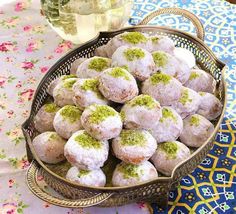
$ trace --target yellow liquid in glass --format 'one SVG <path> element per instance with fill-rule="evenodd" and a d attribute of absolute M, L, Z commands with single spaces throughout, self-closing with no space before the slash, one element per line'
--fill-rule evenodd
<path fill-rule="evenodd" d="M 91 39 L 97 35 L 101 31 L 115 30 L 123 26 L 128 19 L 133 5 L 133 0 L 124 1 L 126 0 L 60 0 L 41 0 L 42 8 L 43 12 L 47 19 L 50 25 L 63 39 L 72 41 L 73 43 L 78 44 L 85 42 Z"/>

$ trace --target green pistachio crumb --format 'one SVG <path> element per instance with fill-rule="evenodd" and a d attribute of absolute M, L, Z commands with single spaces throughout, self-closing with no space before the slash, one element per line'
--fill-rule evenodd
<path fill-rule="evenodd" d="M 127 179 L 132 178 L 139 178 L 138 167 L 138 165 L 128 164 L 124 163 L 120 165 L 119 166 L 118 170 L 123 174 L 123 178 Z"/>
<path fill-rule="evenodd" d="M 121 77 L 125 79 L 126 80 L 130 80 L 130 79 L 129 75 L 128 75 L 126 70 L 122 68 L 118 67 L 115 67 L 117 68 L 113 68 L 110 72 L 108 72 L 109 75 L 115 78 L 117 78 Z"/>
<path fill-rule="evenodd" d="M 165 152 L 168 156 L 168 158 L 175 159 L 176 157 L 176 156 L 178 149 L 178 145 L 174 142 L 165 142 L 160 144 L 159 143 L 158 148 L 161 150 Z"/>
<path fill-rule="evenodd" d="M 152 109 L 156 107 L 157 106 L 157 102 L 155 102 L 155 101 L 151 96 L 147 95 L 140 95 L 136 97 L 129 102 L 129 103 L 132 107 L 137 106 L 143 106 L 149 108 L 147 109 Z"/>
<path fill-rule="evenodd" d="M 77 107 L 75 106 L 68 105 L 64 106 L 60 111 L 60 114 L 63 118 L 68 120 L 72 123 L 77 122 L 79 119 L 80 121 L 81 114 L 82 114 L 81 110 Z"/>
<path fill-rule="evenodd" d="M 75 79 L 70 79 L 72 78 L 64 80 L 63 87 L 67 89 L 72 89 L 73 86 L 77 80 Z"/>
<path fill-rule="evenodd" d="M 88 79 L 84 81 L 83 86 L 82 84 L 80 88 L 85 91 L 89 91 L 88 90 L 92 91 L 97 92 L 98 90 L 99 81 L 96 79 Z"/>
<path fill-rule="evenodd" d="M 57 133 L 53 132 L 52 131 L 49 137 L 49 140 L 56 140 L 60 141 L 61 139 L 61 138 Z"/>
<path fill-rule="evenodd" d="M 92 91 L 96 94 L 98 98 L 103 99 L 104 99 L 104 98 L 100 91 L 99 90 L 98 85 L 99 87 L 99 83 L 98 79 L 88 79 L 84 81 L 83 86 L 82 84 L 80 88 L 85 91 Z"/>
<path fill-rule="evenodd" d="M 84 170 L 80 169 L 78 175 L 76 175 L 80 178 L 89 174 L 91 172 L 88 170 Z"/>
<path fill-rule="evenodd" d="M 152 54 L 154 61 L 156 65 L 156 66 L 161 67 L 167 66 L 166 65 L 168 61 L 168 57 L 166 53 L 162 51 L 155 51 L 157 52 L 153 52 Z"/>
<path fill-rule="evenodd" d="M 163 73 L 157 73 L 153 74 L 150 78 L 152 84 L 155 85 L 161 82 L 162 83 L 165 85 L 169 83 L 172 78 L 171 76 Z"/>
<path fill-rule="evenodd" d="M 144 135 L 141 131 L 137 130 L 122 130 L 121 134 L 120 135 L 121 140 L 121 144 L 125 146 L 132 146 L 136 145 L 141 146 L 145 145 L 146 141 L 146 139 Z"/>
<path fill-rule="evenodd" d="M 108 106 L 100 105 L 92 105 L 95 106 L 95 111 L 94 109 L 89 117 L 89 122 L 93 124 L 97 124 L 103 121 L 107 118 L 109 117 L 118 115 L 118 113 L 112 108 Z"/>
<path fill-rule="evenodd" d="M 129 70 L 129 69 L 128 65 L 122 65 L 124 66 L 119 66 L 122 68 L 127 70 L 128 72 Z"/>
<path fill-rule="evenodd" d="M 54 103 L 48 103 L 50 104 L 45 104 L 44 107 L 45 111 L 49 113 L 54 113 L 58 111 L 59 109 L 59 107 Z"/>
<path fill-rule="evenodd" d="M 100 149 L 102 147 L 101 142 L 102 141 L 97 140 L 89 135 L 89 134 L 85 132 L 81 134 L 79 134 L 79 135 L 75 137 L 75 141 L 82 147 L 88 149 L 92 148 L 96 149 Z"/>
<path fill-rule="evenodd" d="M 154 44 L 157 44 L 159 42 L 160 38 L 158 37 L 152 37 L 151 40 Z"/>
<path fill-rule="evenodd" d="M 201 96 L 203 96 L 207 93 L 205 92 L 199 92 L 200 97 Z"/>
<path fill-rule="evenodd" d="M 201 77 L 199 76 L 201 75 L 196 72 L 191 72 L 189 79 L 190 80 L 197 79 L 195 78 Z"/>
<path fill-rule="evenodd" d="M 71 75 L 65 75 L 61 76 L 61 80 L 64 80 L 72 78 L 77 78 L 77 76 L 73 74 L 69 74 Z"/>
<path fill-rule="evenodd" d="M 192 99 L 189 98 L 189 94 L 188 89 L 184 89 L 183 91 L 182 89 L 181 96 L 179 102 L 183 104 L 184 105 L 186 105 L 187 102 L 192 102 Z"/>
<path fill-rule="evenodd" d="M 125 114 L 126 113 L 122 110 L 121 109 L 120 116 L 122 121 L 124 122 L 125 120 L 125 116 L 126 118 Z"/>
<path fill-rule="evenodd" d="M 145 56 L 145 54 L 143 50 L 139 48 L 131 48 L 127 49 L 125 52 L 124 50 L 124 55 L 128 61 L 132 61 L 146 57 Z"/>
<path fill-rule="evenodd" d="M 177 120 L 177 119 L 171 110 L 168 108 L 163 107 L 162 110 L 162 119 L 161 117 L 160 122 L 164 122 L 164 120 L 168 118 L 172 119 L 176 124 Z"/>
<path fill-rule="evenodd" d="M 200 122 L 200 119 L 198 115 L 192 115 L 190 119 L 190 125 L 193 126 L 199 126 Z"/>
<path fill-rule="evenodd" d="M 127 33 L 122 35 L 121 38 L 125 41 L 132 44 L 136 44 L 148 42 L 146 41 L 148 40 L 142 33 L 138 32 L 129 32 Z"/>
<path fill-rule="evenodd" d="M 92 69 L 98 72 L 100 72 L 104 70 L 109 67 L 108 59 L 100 57 L 95 57 L 97 58 L 92 59 L 89 64 L 88 67 L 90 69 Z"/>

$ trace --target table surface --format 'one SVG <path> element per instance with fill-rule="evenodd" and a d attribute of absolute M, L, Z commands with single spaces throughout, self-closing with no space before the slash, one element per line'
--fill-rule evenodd
<path fill-rule="evenodd" d="M 162 210 L 154 204 L 150 205 L 142 203 L 112 208 L 103 208 L 69 209 L 56 207 L 40 200 L 31 194 L 25 183 L 25 172 L 29 164 L 26 157 L 25 142 L 20 127 L 22 123 L 28 117 L 33 95 L 38 84 L 50 66 L 68 51 L 74 47 L 70 42 L 62 40 L 47 24 L 39 12 L 40 5 L 38 0 L 24 0 L 10 3 L 0 7 L 0 140 L 0 214 L 26 213 L 65 213 L 69 214 L 82 213 L 88 214 L 93 213 L 99 214 L 114 213 L 130 214 L 159 213 L 236 213 L 236 147 L 235 143 L 236 123 L 236 32 L 236 6 L 221 0 L 208 0 L 204 1 L 194 0 L 136 0 L 130 24 L 136 24 L 149 13 L 159 8 L 170 7 L 181 7 L 189 10 L 198 16 L 203 23 L 206 33 L 205 41 L 218 57 L 228 65 L 226 80 L 228 84 L 228 98 L 227 111 L 219 131 L 213 148 L 201 164 L 192 174 L 185 177 L 175 191 L 170 192 L 168 210 Z M 176 16 L 163 16 L 154 20 L 151 24 L 165 25 L 193 33 L 195 28 L 184 18 Z"/>

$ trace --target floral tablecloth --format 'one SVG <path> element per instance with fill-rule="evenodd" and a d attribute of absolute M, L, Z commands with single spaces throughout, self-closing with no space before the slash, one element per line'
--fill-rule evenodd
<path fill-rule="evenodd" d="M 136 0 L 130 24 L 136 24 L 150 12 L 162 7 L 180 7 L 188 9 L 197 15 L 204 25 L 206 32 L 205 41 L 220 59 L 227 63 L 228 67 L 226 78 L 228 85 L 228 105 L 226 114 L 213 148 L 207 157 L 191 175 L 185 177 L 175 191 L 170 192 L 168 210 L 162 210 L 154 204 L 150 205 L 142 203 L 112 208 L 103 208 L 69 209 L 56 207 L 40 200 L 30 193 L 25 182 L 25 172 L 29 164 L 26 157 L 25 142 L 20 127 L 22 123 L 28 116 L 31 103 L 36 87 L 51 65 L 68 51 L 74 47 L 69 41 L 64 41 L 52 31 L 39 11 L 40 6 L 38 0 L 18 0 L 0 7 L 0 214 L 27 213 L 41 214 L 58 213 L 73 214 L 78 213 L 95 214 L 120 213 L 124 214 L 164 213 L 197 213 L 201 214 L 210 213 L 236 213 L 236 147 L 235 143 L 236 131 L 236 34 L 236 7 L 222 0 L 208 0 L 204 1 L 194 0 Z M 190 32 L 195 30 L 184 17 L 165 16 L 155 19 L 151 24 L 166 25 Z"/>

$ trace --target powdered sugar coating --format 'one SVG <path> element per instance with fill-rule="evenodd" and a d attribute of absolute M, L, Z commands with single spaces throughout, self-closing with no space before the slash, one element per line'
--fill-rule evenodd
<path fill-rule="evenodd" d="M 45 105 L 41 107 L 35 116 L 34 121 L 35 128 L 41 133 L 44 132 L 48 131 L 52 131 L 54 130 L 53 123 L 54 118 L 56 114 L 56 110 L 55 112 L 47 112 L 45 109 Z M 59 111 L 59 106 L 58 109 Z"/>
<path fill-rule="evenodd" d="M 177 101 L 179 98 L 181 94 L 182 84 L 176 79 L 170 76 L 170 81 L 167 83 L 160 82 L 155 84 L 152 83 L 151 79 L 152 75 L 151 77 L 144 81 L 142 87 L 142 92 L 143 94 L 147 94 L 151 96 L 157 100 L 159 103 L 160 101 L 161 106 L 167 106 L 173 104 L 173 102 Z"/>
<path fill-rule="evenodd" d="M 138 141 L 136 144 L 129 145 L 125 144 L 122 143 L 122 139 L 120 136 L 114 139 L 113 138 L 112 145 L 113 151 L 116 157 L 127 163 L 136 164 L 140 164 L 149 159 L 154 153 L 157 147 L 157 145 L 156 141 L 153 137 L 148 131 L 142 130 L 138 130 L 133 132 L 138 132 L 143 135 L 145 139 L 144 142 L 139 143 Z"/>
<path fill-rule="evenodd" d="M 189 80 L 185 83 L 184 87 L 185 86 L 194 90 L 198 92 L 202 91 L 203 92 L 214 93 L 215 91 L 216 86 L 216 82 L 214 78 L 208 73 L 203 70 L 199 69 L 192 69 L 190 75 Z"/>
<path fill-rule="evenodd" d="M 167 176 L 171 176 L 172 172 L 177 165 L 181 162 L 185 160 L 190 156 L 190 152 L 189 148 L 182 143 L 177 141 L 172 141 L 175 143 L 176 143 L 178 150 L 177 148 L 176 154 L 175 156 L 171 156 L 159 147 L 157 147 L 157 149 L 153 156 L 152 156 L 151 160 L 155 166 L 157 170 L 166 175 Z"/>
<path fill-rule="evenodd" d="M 179 99 L 170 106 L 175 109 L 181 117 L 183 119 L 188 116 L 193 114 L 196 113 L 199 107 L 200 103 L 200 96 L 198 93 L 191 89 L 184 87 L 183 87 L 181 91 L 181 95 Z M 186 98 L 185 93 L 185 91 L 188 95 L 188 98 Z"/>
<path fill-rule="evenodd" d="M 82 87 L 86 80 L 91 80 L 89 79 L 78 79 L 76 83 L 73 86 L 74 95 L 73 100 L 74 104 L 80 108 L 83 109 L 93 104 L 99 104 L 106 105 L 108 104 L 108 100 L 97 90 L 96 92 L 92 90 L 83 90 Z"/>
<path fill-rule="evenodd" d="M 41 160 L 44 162 L 52 164 L 60 163 L 58 162 L 65 160 L 64 153 L 64 146 L 66 142 L 63 138 L 62 138 L 55 132 L 45 132 L 39 135 L 34 138 L 32 143 L 34 147 L 36 153 L 40 159 Z"/>
<path fill-rule="evenodd" d="M 185 145 L 193 147 L 199 147 L 204 144 L 209 137 L 210 137 L 214 130 L 214 126 L 212 123 L 202 116 L 197 114 L 194 114 L 184 119 L 183 131 L 182 132 L 180 136 L 180 139 Z M 193 124 L 191 121 L 193 117 L 197 117 L 198 119 L 198 123 Z"/>
<path fill-rule="evenodd" d="M 57 84 L 53 91 L 53 95 L 54 101 L 58 106 L 62 107 L 66 105 L 74 105 L 73 99 L 74 95 L 74 93 L 71 86 L 71 88 L 64 87 L 66 86 L 64 85 L 71 81 L 75 81 L 78 79 L 76 78 L 71 78 L 60 82 Z"/>
<path fill-rule="evenodd" d="M 117 137 L 120 133 L 122 129 L 122 123 L 121 118 L 118 112 L 117 112 L 113 109 L 115 111 L 115 115 L 114 116 L 110 116 L 104 119 L 104 120 L 97 123 L 91 123 L 90 121 L 90 117 L 92 113 L 96 110 L 96 106 L 103 106 L 101 105 L 90 105 L 90 106 L 86 108 L 82 114 L 81 119 L 82 126 L 84 127 L 84 128 L 90 135 L 99 140 L 106 140 Z M 110 107 L 106 106 L 108 107 L 106 108 L 112 108 Z"/>
<path fill-rule="evenodd" d="M 125 52 L 130 50 L 134 50 L 138 49 L 134 47 L 122 46 L 118 48 L 117 49 L 112 56 L 112 65 L 113 67 L 120 66 L 118 67 L 126 66 L 128 71 L 136 78 L 143 81 L 144 80 L 146 79 L 154 72 L 155 68 L 155 64 L 153 60 L 152 56 L 149 52 L 144 49 L 138 48 L 140 50 L 144 53 L 144 56 L 137 59 L 135 59 L 131 61 L 126 58 L 125 53 Z"/>
<path fill-rule="evenodd" d="M 223 106 L 218 98 L 213 95 L 213 94 L 205 92 L 200 92 L 200 97 L 201 95 L 200 101 L 199 110 L 198 108 L 197 114 L 199 114 L 203 116 L 209 120 L 213 120 L 217 118 L 221 114 Z"/>
<path fill-rule="evenodd" d="M 62 137 L 66 139 L 69 139 L 72 135 L 74 133 L 79 130 L 83 129 L 82 125 L 81 124 L 80 118 L 73 120 L 75 121 L 70 121 L 69 119 L 62 116 L 61 113 L 64 110 L 62 109 L 68 106 L 66 106 L 62 108 L 56 113 L 53 123 L 53 125 L 57 133 Z M 72 107 L 76 108 L 77 107 L 71 106 Z"/>
<path fill-rule="evenodd" d="M 150 130 L 150 132 L 153 136 L 156 139 L 157 143 L 168 141 L 173 141 L 177 139 L 180 135 L 183 129 L 183 121 L 181 117 L 173 108 L 165 106 L 165 107 L 162 108 L 162 112 L 166 110 L 167 110 L 169 114 L 168 118 L 167 116 L 162 116 L 162 117 L 158 123 Z M 165 115 L 165 113 L 162 113 L 162 115 Z"/>
<path fill-rule="evenodd" d="M 67 142 L 64 149 L 64 154 L 66 158 L 71 164 L 71 165 L 75 166 L 79 169 L 89 170 L 98 169 L 103 166 L 108 157 L 109 146 L 107 141 L 100 141 L 101 148 L 85 148 L 82 146 L 76 141 L 76 137 L 86 133 L 84 130 L 79 130 L 72 135 Z"/>
<path fill-rule="evenodd" d="M 66 175 L 66 179 L 82 185 L 100 187 L 104 187 L 106 183 L 106 177 L 102 170 L 100 169 L 98 169 L 86 171 L 86 173 L 79 173 L 82 171 L 77 168 L 78 167 L 72 166 L 68 171 Z"/>
<path fill-rule="evenodd" d="M 99 88 L 102 94 L 109 100 L 119 103 L 123 103 L 133 98 L 138 95 L 138 87 L 136 81 L 132 75 L 125 69 L 120 68 L 116 67 L 117 68 L 110 68 L 104 71 L 99 78 Z M 125 77 L 123 76 L 119 77 L 115 77 L 109 74 L 115 69 L 121 69 L 121 71 L 125 73 Z"/>
<path fill-rule="evenodd" d="M 139 96 L 130 101 L 123 106 L 121 110 L 122 119 L 124 124 L 125 128 L 130 129 L 150 129 L 156 125 L 159 121 L 162 115 L 160 103 L 154 99 L 155 105 L 153 108 L 149 108 L 145 106 L 139 105 L 132 105 L 133 100 L 144 95 L 139 95 Z"/>
<path fill-rule="evenodd" d="M 158 177 L 158 174 L 155 168 L 149 161 L 146 161 L 142 163 L 138 165 L 137 164 L 136 176 L 134 177 L 128 175 L 130 174 L 126 174 L 126 176 L 120 169 L 121 166 L 126 165 L 127 165 L 126 163 L 122 162 L 116 166 L 115 170 L 114 170 L 112 178 L 112 182 L 113 186 L 130 186 L 134 185 L 147 181 L 155 179 Z"/>
<path fill-rule="evenodd" d="M 76 75 L 80 78 L 94 78 L 100 76 L 103 70 L 107 69 L 111 64 L 111 59 L 103 57 L 94 56 L 94 57 L 89 58 L 82 62 L 79 66 L 76 72 Z M 102 70 L 98 70 L 91 68 L 90 69 L 90 64 L 93 60 L 97 60 L 98 59 L 104 59 L 102 60 L 106 61 L 106 65 Z"/>

